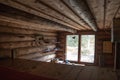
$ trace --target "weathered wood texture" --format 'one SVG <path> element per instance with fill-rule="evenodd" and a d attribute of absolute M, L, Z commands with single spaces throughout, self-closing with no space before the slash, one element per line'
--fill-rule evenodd
<path fill-rule="evenodd" d="M 39 10 L 39 11 L 43 12 L 43 13 L 54 17 L 60 20 L 73 26 L 74 29 L 74 26 L 77 27 L 78 29 L 85 29 L 80 26 L 79 26 L 79 24 L 77 24 L 76 22 L 74 22 L 72 20 L 68 19 L 67 17 L 59 13 L 59 12 L 56 11 L 50 7 L 45 5 L 45 4 L 41 3 L 40 1 L 37 1 L 36 2 L 34 0 L 29 0 L 29 1 L 21 0 L 20 2 L 19 0 L 16 0 L 16 2 L 22 3 L 29 6 Z M 81 28 L 78 27 L 81 27 Z M 14 0 L 13 1 L 14 1 Z M 24 2 L 24 3 L 23 2 Z M 69 22 L 69 23 L 68 22 Z"/>
<path fill-rule="evenodd" d="M 15 28 L 15 27 L 12 27 L 16 25 L 12 25 L 12 26 L 7 26 L 7 23 L 6 26 L 3 26 L 3 24 L 2 25 L 0 25 L 0 32 L 1 34 L 6 34 L 6 33 L 9 33 L 9 34 L 17 34 L 17 35 L 32 35 L 32 36 L 36 34 L 40 34 L 45 36 L 52 36 L 54 37 L 57 36 L 57 34 L 55 34 L 56 31 L 49 31 L 49 30 L 31 30 L 31 29 L 24 29 L 24 28 Z M 48 31 L 48 32 L 47 31 Z M 46 32 L 47 32 L 47 33 Z"/>
<path fill-rule="evenodd" d="M 0 65 L 11 68 L 12 69 L 13 69 L 24 72 L 30 73 L 35 75 L 48 77 L 53 78 L 55 78 L 59 80 L 117 80 L 117 76 L 118 77 L 115 71 L 112 70 L 114 69 L 108 68 L 104 68 L 92 66 L 84 66 L 76 65 L 72 64 L 74 65 L 59 64 L 53 63 L 42 62 L 38 61 L 40 62 L 37 61 L 25 60 L 16 59 L 15 61 L 12 60 L 0 61 Z"/>
<path fill-rule="evenodd" d="M 27 57 L 23 57 L 23 56 L 27 56 L 26 55 L 33 57 L 31 56 L 35 57 L 34 56 L 38 57 L 36 56 L 40 57 L 44 55 L 45 56 L 47 56 L 48 55 L 48 56 L 52 54 L 50 53 L 45 54 L 47 53 L 43 53 L 48 49 L 51 51 L 52 49 L 53 51 L 56 46 L 55 41 L 57 41 L 56 39 L 57 33 L 53 32 L 55 33 L 51 32 L 53 33 L 49 32 L 41 32 L 45 34 L 44 36 L 43 34 L 44 40 L 47 40 L 47 43 L 44 43 L 44 41 L 36 42 L 36 40 L 35 35 L 31 33 L 31 34 L 28 33 L 29 34 L 25 34 L 24 35 L 24 31 L 26 31 L 26 30 L 23 30 L 23 33 L 22 32 L 22 30 L 21 29 L 20 29 L 16 29 L 18 30 L 18 34 L 17 31 L 14 32 L 14 28 L 12 28 L 7 31 L 9 32 L 7 32 L 3 30 L 2 34 L 1 32 L 0 35 L 1 39 L 0 40 L 0 57 L 12 57 L 10 58 L 14 57 L 15 58 L 20 57 L 22 56 L 23 58 L 27 59 Z M 50 56 L 50 58 L 48 57 L 50 60 L 51 58 L 55 57 L 55 52 L 54 52 L 52 57 Z M 35 56 L 37 55 L 34 53 L 39 53 L 39 55 Z M 21 30 L 21 32 L 22 34 L 21 34 L 19 34 L 20 30 Z M 45 60 L 47 60 L 47 57 L 45 59 L 43 58 Z M 13 32 L 10 31 L 13 29 Z M 6 28 L 5 26 L 4 28 Z M 28 31 L 29 33 L 29 29 Z M 31 30 L 30 32 L 32 32 Z M 34 30 L 33 31 L 34 33 Z M 26 33 L 28 32 L 25 32 Z"/>
<path fill-rule="evenodd" d="M 43 53 L 43 55 L 37 57 L 33 57 L 32 60 L 39 61 L 48 61 L 46 62 L 51 61 L 51 59 L 55 58 L 56 56 L 55 51 L 51 52 Z"/>
<path fill-rule="evenodd" d="M 4 58 L 2 57 L 6 58 L 11 57 L 12 59 L 11 55 L 12 51 L 9 49 L 0 49 L 0 58 Z"/>
<path fill-rule="evenodd" d="M 87 24 L 88 23 L 84 23 L 86 22 L 79 17 L 70 9 L 68 9 L 70 8 L 65 5 L 67 4 L 63 4 L 65 3 L 60 0 L 54 0 L 56 1 L 48 0 L 50 1 L 46 0 L 41 0 L 38 2 L 41 2 L 49 6 L 50 6 L 57 11 L 62 14 L 73 20 L 75 22 L 76 22 L 82 26 L 87 29 L 90 29 Z"/>
<path fill-rule="evenodd" d="M 110 29 L 112 26 L 112 21 L 114 17 L 119 18 L 120 14 L 119 15 L 120 10 L 120 8 L 118 12 L 116 12 L 117 10 L 120 6 L 120 0 L 113 0 L 115 1 L 111 0 L 86 0 L 90 8 L 96 19 L 97 25 L 98 25 L 100 29 Z"/>
<path fill-rule="evenodd" d="M 116 53 L 115 60 L 115 69 L 120 69 L 120 53 L 119 55 L 120 51 L 120 43 L 116 43 L 116 51 L 115 55 Z M 119 73 L 119 75 L 120 75 L 120 74 Z"/>
<path fill-rule="evenodd" d="M 19 48 L 15 49 L 16 56 L 19 56 L 17 57 L 25 55 L 32 53 L 39 53 L 39 52 L 43 53 L 44 50 L 48 48 L 51 50 L 52 50 L 57 46 L 53 45 L 47 45 L 45 46 L 33 47 Z"/>
<path fill-rule="evenodd" d="M 111 31 L 105 31 L 107 32 L 103 31 L 101 31 L 97 33 L 97 37 L 96 42 L 97 40 L 96 44 L 97 46 L 96 47 L 97 59 L 99 59 L 98 57 L 101 55 L 104 57 L 103 60 L 102 64 L 103 62 L 103 66 L 112 66 L 113 68 L 114 60 L 114 44 L 111 45 L 113 45 L 112 52 L 113 53 L 108 54 L 110 53 L 106 54 L 108 53 L 103 53 L 103 41 L 111 41 Z M 96 60 L 98 61 L 100 60 Z"/>
<path fill-rule="evenodd" d="M 2 4 L 0 4 L 0 18 L 1 16 L 0 21 L 8 22 L 10 24 L 7 24 L 8 26 L 10 26 L 14 24 L 15 26 L 13 27 L 16 27 L 28 29 L 39 30 L 43 29 L 52 30 L 61 30 L 65 31 L 63 30 L 69 31 L 74 33 L 75 31 L 74 29 L 70 28 L 67 26 L 61 25 L 63 24 L 58 24 L 58 23 L 45 19 L 32 14 L 30 14 L 26 12 L 19 10 L 16 9 Z M 6 24 L 6 23 L 3 23 L 5 26 Z M 7 8 L 7 12 L 6 10 Z"/>
<path fill-rule="evenodd" d="M 2 20 L 3 24 L 1 22 L 0 25 L 0 39 L 1 37 L 0 42 L 0 58 L 4 58 L 8 57 L 13 58 L 31 59 L 41 61 L 39 60 L 44 61 L 46 61 L 51 59 L 55 57 L 55 53 L 54 48 L 56 47 L 57 35 L 56 31 L 47 30 L 43 29 L 42 30 L 38 29 L 35 29 L 37 30 L 27 28 L 15 27 L 15 25 L 11 23 L 11 24 L 10 26 L 8 21 L 8 23 L 3 21 Z M 43 39 L 41 40 L 36 40 L 37 38 L 36 39 L 37 34 L 39 36 L 43 36 Z M 47 52 L 45 51 L 50 50 Z M 51 52 L 52 51 L 54 52 Z M 33 59 L 34 58 L 36 59 Z"/>
<path fill-rule="evenodd" d="M 4 32 L 6 34 L 0 33 L 1 40 L 0 38 L 0 57 L 3 58 L 1 57 L 5 58 L 4 57 L 16 58 L 20 57 L 18 58 L 31 59 L 35 60 L 39 59 L 37 60 L 42 60 L 42 61 L 51 59 L 55 57 L 55 50 L 53 53 L 49 53 L 48 51 L 48 53 L 45 51 L 49 49 L 49 51 L 54 50 L 54 49 L 56 46 L 56 44 L 54 43 L 52 43 L 56 41 L 56 37 L 54 36 L 51 37 L 50 35 L 46 36 L 43 37 L 45 37 L 44 39 L 50 42 L 48 43 L 44 43 L 43 45 L 44 40 L 41 44 L 41 42 L 36 43 L 35 39 L 37 39 L 33 36 L 35 35 L 33 33 L 31 37 L 31 35 L 19 34 L 14 34 L 14 31 L 12 34 L 8 34 L 9 32 L 6 33 Z M 46 33 L 47 35 L 47 32 L 43 32 Z M 32 58 L 37 58 L 35 59 Z M 55 32 L 54 34 L 56 34 Z"/>
<path fill-rule="evenodd" d="M 104 54 L 103 51 L 103 41 L 111 41 L 111 31 L 109 30 L 107 31 L 101 31 L 97 32 L 85 31 L 81 32 L 83 31 L 81 31 L 77 33 L 78 35 L 87 34 L 95 34 L 96 38 L 96 40 L 95 38 L 96 42 L 95 45 L 96 43 L 95 52 L 95 64 L 98 65 L 99 65 L 100 57 L 101 55 L 105 57 L 101 59 L 104 61 L 102 63 L 103 65 L 101 66 L 109 66 L 113 67 L 114 61 L 114 47 L 113 48 L 112 52 L 113 51 L 111 54 L 106 54 L 108 53 Z M 61 59 L 65 59 L 65 55 L 66 51 L 65 52 L 66 48 L 66 35 L 71 35 L 69 34 L 73 35 L 71 33 L 59 32 L 58 41 L 61 43 L 57 45 L 61 50 L 58 50 L 57 53 L 57 57 Z M 114 43 L 113 45 L 114 46 Z"/>
<path fill-rule="evenodd" d="M 113 18 L 113 22 L 112 35 L 112 41 L 115 42 L 120 42 L 120 34 L 119 36 L 120 32 L 120 18 L 115 18 L 114 20 Z"/>
<path fill-rule="evenodd" d="M 97 31 L 97 27 L 94 17 L 89 8 L 86 2 L 87 1 L 79 0 L 63 0 L 73 11 L 87 23 L 94 31 Z"/>
<path fill-rule="evenodd" d="M 52 17 L 52 16 L 47 15 L 41 12 L 40 11 L 29 6 L 27 6 L 23 4 L 15 2 L 13 2 L 10 0 L 11 1 L 7 3 L 5 2 L 6 5 L 9 5 L 15 8 L 22 10 L 26 12 L 28 12 L 32 14 L 34 14 L 41 17 L 51 20 L 57 22 L 61 24 L 63 24 L 67 26 L 71 26 L 72 28 L 72 26 L 66 23 L 62 22 L 62 21 Z M 3 2 L 4 2 L 4 1 L 3 0 Z"/>
<path fill-rule="evenodd" d="M 58 40 L 59 44 L 58 42 L 57 47 L 61 49 L 57 51 L 57 53 L 56 57 L 61 59 L 65 60 L 65 54 L 66 50 L 65 52 L 66 46 L 66 33 L 64 32 L 60 33 L 62 32 L 58 32 L 59 37 L 58 35 Z"/>
<path fill-rule="evenodd" d="M 36 2 L 32 0 L 28 1 L 24 1 L 20 0 L 22 1 L 12 0 L 7 2 L 3 0 L 3 1 L 0 2 L 8 5 L 9 5 L 13 4 L 13 5 L 15 8 L 18 7 L 18 9 L 22 7 L 20 6 L 26 6 L 24 7 L 28 6 L 26 7 L 31 9 L 30 10 L 35 10 L 36 12 L 41 14 L 41 13 L 48 16 L 52 17 L 52 22 L 53 20 L 56 22 L 57 21 L 58 23 L 58 21 L 61 22 L 61 20 L 64 25 L 64 23 L 67 24 L 65 23 L 69 24 L 65 26 L 71 25 L 69 27 L 77 29 L 79 29 L 80 26 L 74 22 L 62 15 L 55 11 L 49 7 L 41 3 L 40 4 L 37 0 L 37 4 Z M 16 4 L 17 2 L 17 5 L 14 5 L 14 3 Z M 28 11 L 29 9 L 27 9 L 27 13 Z M 44 17 L 42 16 L 44 15 L 40 16 L 40 17 Z M 57 20 L 55 21 L 54 19 L 55 19 Z M 24 11 L 23 8 L 22 10 Z M 44 18 L 46 18 L 45 16 Z M 82 29 L 84 29 L 83 27 Z M 48 20 L 48 17 L 47 18 Z M 69 22 L 71 23 L 68 23 Z"/>
<path fill-rule="evenodd" d="M 120 8 L 119 3 L 120 5 L 120 0 L 90 0 L 86 0 L 85 5 L 83 0 L 30 0 L 29 1 L 23 0 L 0 0 L 0 3 L 10 6 L 23 11 L 33 14 L 46 19 L 53 21 L 58 23 L 69 27 L 72 28 L 79 30 L 91 30 L 88 25 L 88 24 L 92 27 L 97 25 L 93 25 L 96 21 L 97 23 L 98 29 L 102 29 L 102 30 L 106 29 L 110 29 L 112 25 L 112 21 L 114 17 L 117 18 L 119 18 L 120 16 Z M 75 6 L 74 3 L 75 1 L 76 1 Z M 90 15 L 93 15 L 91 18 Z M 75 13 L 77 12 L 78 14 Z M 88 13 L 91 12 L 90 14 Z"/>

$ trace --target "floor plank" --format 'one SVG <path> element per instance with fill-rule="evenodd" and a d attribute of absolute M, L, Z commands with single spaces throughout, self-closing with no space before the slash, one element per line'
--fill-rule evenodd
<path fill-rule="evenodd" d="M 36 75 L 46 77 L 53 78 L 57 78 L 59 80 L 120 80 L 116 78 L 118 77 L 115 71 L 112 70 L 114 69 L 108 68 L 104 68 L 93 66 L 87 66 L 71 65 L 62 64 L 54 63 L 43 62 L 37 61 L 28 60 L 20 59 L 17 59 L 13 60 L 0 60 L 0 66 L 4 66 L 7 67 L 12 68 L 19 71 L 26 72 Z"/>

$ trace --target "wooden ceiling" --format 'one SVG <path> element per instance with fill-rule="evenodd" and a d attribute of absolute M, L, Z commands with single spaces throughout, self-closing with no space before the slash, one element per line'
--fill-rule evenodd
<path fill-rule="evenodd" d="M 25 16 L 20 15 L 19 11 L 14 11 L 15 14 L 19 14 L 17 16 L 17 20 L 14 16 L 13 18 L 14 14 L 12 17 L 7 17 L 3 15 L 0 15 L 0 22 L 4 23 L 4 25 L 9 23 L 10 24 L 12 25 L 13 23 L 18 26 L 23 25 L 25 25 L 22 27 L 28 26 L 25 28 L 34 29 L 42 29 L 59 30 L 64 31 L 75 32 L 75 30 L 91 30 L 96 31 L 104 29 L 104 30 L 109 29 L 112 27 L 112 22 L 113 18 L 120 18 L 120 0 L 0 0 L 0 3 L 17 9 L 31 14 L 31 15 L 24 13 L 27 15 Z M 33 16 L 33 19 L 32 17 L 28 18 L 31 20 L 22 20 L 24 19 L 19 17 L 23 16 L 21 17 Z M 9 15 L 10 10 L 15 10 L 13 9 L 9 9 L 9 11 L 5 11 L 2 9 L 3 12 L 7 12 Z M 44 18 L 48 20 L 48 23 L 46 23 L 43 19 L 41 20 L 39 19 Z M 0 7 L 6 9 L 8 8 Z M 45 26 L 50 25 L 47 27 Z M 0 14 L 4 14 L 2 13 L 0 13 Z M 53 26 L 55 27 L 52 27 Z"/>

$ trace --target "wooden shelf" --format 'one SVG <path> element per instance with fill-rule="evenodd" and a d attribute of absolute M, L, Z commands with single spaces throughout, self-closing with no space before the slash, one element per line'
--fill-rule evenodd
<path fill-rule="evenodd" d="M 64 50 L 61 49 L 57 50 L 57 52 L 64 52 L 62 51 Z"/>

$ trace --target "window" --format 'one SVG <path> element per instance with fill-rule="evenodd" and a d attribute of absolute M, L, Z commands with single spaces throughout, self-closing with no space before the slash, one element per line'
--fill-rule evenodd
<path fill-rule="evenodd" d="M 72 61 L 77 61 L 78 59 L 78 46 L 79 40 L 78 35 L 67 35 L 66 42 L 66 59 Z"/>
<path fill-rule="evenodd" d="M 81 62 L 85 62 L 94 63 L 94 59 L 95 45 L 95 35 L 81 35 L 81 53 L 80 57 L 81 55 L 80 60 Z"/>
<path fill-rule="evenodd" d="M 93 63 L 94 63 L 95 49 L 95 35 L 80 35 L 80 41 L 79 39 L 79 35 L 67 35 L 66 40 L 66 60 L 78 62 Z"/>

